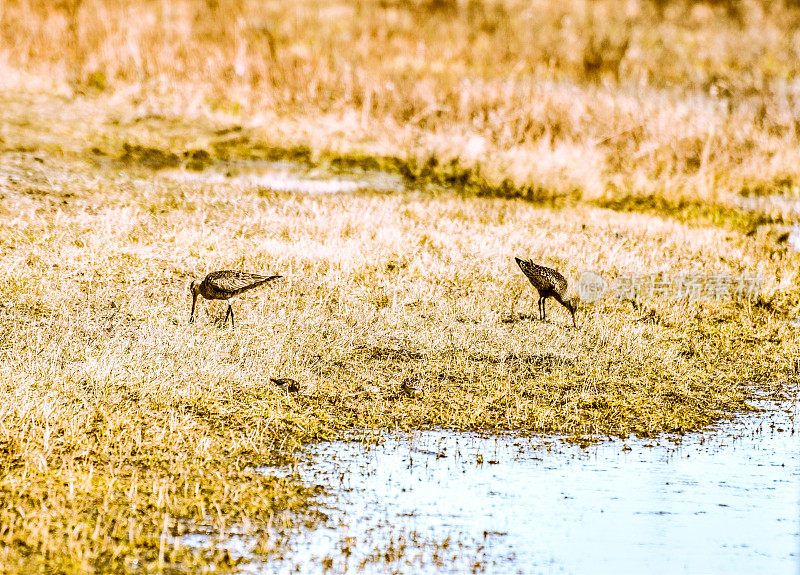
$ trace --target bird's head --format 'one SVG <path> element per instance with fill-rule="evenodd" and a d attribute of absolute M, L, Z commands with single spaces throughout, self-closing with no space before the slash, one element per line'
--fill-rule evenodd
<path fill-rule="evenodd" d="M 575 315 L 579 308 L 581 300 L 578 295 L 572 295 L 566 302 L 565 306 L 571 313 L 573 319 L 573 323 L 576 328 L 577 326 L 576 319 Z"/>
<path fill-rule="evenodd" d="M 569 311 L 575 312 L 579 309 L 581 301 L 578 295 L 574 295 L 569 298 L 567 302 L 567 307 L 571 310 Z"/>

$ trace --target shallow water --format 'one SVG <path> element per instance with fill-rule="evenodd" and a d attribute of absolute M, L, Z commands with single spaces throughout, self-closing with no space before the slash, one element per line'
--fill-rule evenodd
<path fill-rule="evenodd" d="M 788 216 L 800 214 L 800 201 L 794 196 L 786 194 L 775 194 L 764 196 L 759 196 L 743 197 L 738 194 L 731 196 L 732 203 L 739 208 L 750 211 L 778 212 Z"/>
<path fill-rule="evenodd" d="M 800 225 L 795 224 L 792 229 L 788 238 L 787 242 L 791 248 L 795 251 L 800 251 Z"/>
<path fill-rule="evenodd" d="M 748 415 L 706 431 L 677 438 L 613 440 L 584 448 L 551 438 L 432 431 L 387 434 L 377 446 L 356 442 L 328 442 L 315 445 L 294 469 L 261 469 L 269 474 L 296 473 L 306 481 L 325 486 L 328 494 L 321 501 L 330 519 L 320 528 L 295 535 L 291 551 L 281 560 L 244 565 L 244 571 L 258 573 L 681 573 L 798 573 L 800 562 L 800 456 L 794 424 L 798 403 Z"/>
<path fill-rule="evenodd" d="M 257 160 L 225 162 L 201 172 L 178 170 L 166 170 L 161 173 L 162 177 L 194 184 L 220 184 L 246 186 L 266 189 L 277 192 L 293 192 L 307 194 L 325 194 L 352 193 L 360 191 L 395 192 L 406 190 L 405 182 L 399 175 L 378 171 L 355 171 L 334 173 L 320 168 L 310 168 L 302 163 L 286 161 L 272 162 Z"/>

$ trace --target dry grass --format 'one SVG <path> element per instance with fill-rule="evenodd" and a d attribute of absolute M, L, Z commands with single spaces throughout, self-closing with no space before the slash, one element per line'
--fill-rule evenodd
<path fill-rule="evenodd" d="M 340 428 L 438 426 L 565 433 L 571 435 L 677 432 L 696 428 L 744 407 L 752 386 L 774 384 L 798 350 L 798 336 L 785 320 L 796 311 L 797 289 L 780 291 L 768 253 L 743 236 L 642 215 L 627 216 L 589 207 L 553 212 L 520 201 L 403 195 L 308 196 L 274 193 L 254 187 L 195 184 L 63 164 L 47 156 L 42 166 L 28 154 L 5 154 L 0 170 L 16 179 L 4 183 L 0 233 L 2 281 L 2 427 L 4 567 L 35 561 L 65 570 L 110 569 L 132 557 L 154 568 L 162 558 L 161 532 L 176 534 L 208 524 L 222 532 L 243 525 L 262 535 L 265 551 L 282 539 L 273 524 L 288 509 L 301 508 L 308 493 L 294 484 L 252 475 L 249 467 L 290 453 L 295 446 Z M 611 300 L 582 313 L 580 330 L 570 329 L 568 316 L 551 307 L 551 324 L 520 318 L 535 307 L 531 291 L 509 256 L 518 252 L 554 265 L 573 276 L 584 267 L 615 273 L 683 268 L 701 272 L 757 272 L 768 278 L 762 303 L 754 307 L 734 302 L 687 305 L 655 303 L 651 316 Z M 197 324 L 188 327 L 188 279 L 225 267 L 279 271 L 287 277 L 281 285 L 237 303 L 237 330 L 218 329 L 223 306 L 203 305 Z M 227 565 L 226 554 L 200 557 L 169 546 L 165 561 Z M 291 396 L 265 383 L 274 376 L 294 377 L 305 387 L 303 396 Z M 420 379 L 424 398 L 405 397 L 398 386 L 407 377 Z M 785 258 L 784 278 L 797 274 L 798 258 Z"/>
<path fill-rule="evenodd" d="M 289 456 L 297 446 L 342 429 L 438 426 L 561 433 L 578 438 L 607 434 L 683 432 L 741 410 L 755 387 L 775 388 L 800 350 L 797 330 L 786 321 L 797 316 L 800 257 L 774 241 L 774 223 L 796 222 L 797 215 L 768 201 L 747 214 L 734 206 L 744 197 L 759 201 L 777 193 L 797 198 L 798 153 L 796 9 L 788 4 L 751 2 L 679 3 L 573 2 L 566 9 L 550 2 L 131 2 L 69 1 L 59 5 L 13 0 L 0 5 L 0 349 L 0 542 L 0 570 L 69 572 L 231 567 L 226 552 L 190 553 L 171 537 L 206 527 L 223 534 L 234 528 L 260 534 L 262 553 L 279 548 L 295 522 L 308 517 L 309 490 L 290 481 L 258 476 L 251 467 Z M 609 299 L 579 314 L 580 330 L 551 303 L 549 324 L 528 319 L 536 300 L 512 259 L 525 254 L 575 277 L 584 268 L 613 274 L 667 272 L 760 274 L 765 284 L 758 302 L 646 303 L 643 310 Z M 405 194 L 310 195 L 282 193 L 224 178 L 204 181 L 225 159 L 295 159 L 320 167 L 389 168 L 417 187 Z M 218 329 L 222 308 L 204 303 L 196 325 L 188 327 L 188 279 L 225 267 L 282 273 L 286 281 L 236 303 L 237 330 Z M 270 377 L 292 377 L 303 383 L 303 395 L 293 397 L 267 384 Z M 404 396 L 398 386 L 406 377 L 420 380 L 423 398 Z M 182 166 L 166 173 L 144 168 L 147 164 Z M 207 171 L 185 178 L 186 167 Z"/>
<path fill-rule="evenodd" d="M 742 190 L 798 193 L 798 95 L 795 84 L 800 58 L 796 30 L 800 12 L 792 2 L 733 0 L 705 3 L 673 1 L 642 2 L 588 1 L 581 2 L 444 0 L 405 2 L 354 0 L 347 2 L 234 2 L 69 0 L 57 6 L 28 0 L 12 0 L 0 12 L 0 59 L 6 84 L 20 86 L 44 83 L 72 98 L 78 94 L 120 104 L 146 115 L 201 116 L 213 110 L 249 125 L 268 128 L 262 138 L 274 143 L 308 144 L 312 149 L 425 159 L 432 154 L 444 163 L 455 157 L 465 166 L 480 166 L 486 179 L 544 188 L 553 193 L 595 198 L 639 196 L 724 202 Z"/>

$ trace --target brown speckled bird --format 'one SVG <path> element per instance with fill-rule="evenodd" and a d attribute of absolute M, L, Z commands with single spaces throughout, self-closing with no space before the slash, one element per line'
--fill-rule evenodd
<path fill-rule="evenodd" d="M 300 390 L 300 384 L 296 380 L 289 378 L 270 378 L 271 382 L 280 388 L 290 393 L 298 393 Z"/>
<path fill-rule="evenodd" d="M 193 323 L 196 300 L 199 295 L 208 300 L 225 300 L 229 303 L 223 326 L 226 322 L 229 315 L 234 328 L 234 318 L 230 299 L 244 292 L 282 276 L 278 275 L 267 276 L 239 271 L 224 270 L 210 273 L 202 281 L 196 280 L 192 281 L 189 286 L 192 296 L 192 307 L 189 322 Z"/>
<path fill-rule="evenodd" d="M 538 304 L 541 321 L 546 320 L 545 303 L 547 298 L 552 297 L 571 312 L 573 324 L 577 328 L 575 313 L 578 307 L 579 300 L 577 296 L 568 297 L 567 292 L 568 284 L 566 279 L 560 273 L 553 269 L 535 264 L 532 260 L 525 260 L 515 257 L 516 262 L 522 271 L 539 294 L 539 300 Z"/>
<path fill-rule="evenodd" d="M 404 394 L 410 397 L 418 397 L 422 396 L 422 390 L 420 382 L 415 378 L 407 378 L 400 384 L 400 391 Z"/>

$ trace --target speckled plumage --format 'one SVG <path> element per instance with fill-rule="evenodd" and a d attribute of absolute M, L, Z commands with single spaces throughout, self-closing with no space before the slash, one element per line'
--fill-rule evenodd
<path fill-rule="evenodd" d="M 282 276 L 278 275 L 268 276 L 246 272 L 230 270 L 223 270 L 210 273 L 200 282 L 196 280 L 189 285 L 193 296 L 192 307 L 189 322 L 193 322 L 196 300 L 198 295 L 209 300 L 228 300 L 242 293 Z M 231 319 L 232 327 L 234 326 L 233 310 L 229 301 L 228 308 L 223 324 L 227 321 L 229 315 Z"/>
<path fill-rule="evenodd" d="M 406 378 L 401 384 L 400 389 L 402 393 L 410 397 L 418 397 L 422 395 L 422 390 L 420 382 L 415 378 Z"/>
<path fill-rule="evenodd" d="M 572 313 L 573 325 L 577 326 L 575 316 L 575 311 L 577 307 L 577 298 L 568 298 L 568 283 L 564 276 L 554 269 L 536 264 L 531 260 L 526 260 L 516 257 L 516 262 L 522 271 L 539 294 L 539 305 L 540 319 L 544 321 L 546 319 L 545 304 L 547 298 L 552 297 L 560 303 Z"/>
<path fill-rule="evenodd" d="M 296 380 L 289 378 L 270 378 L 271 382 L 282 389 L 290 393 L 298 393 L 300 390 L 300 384 Z"/>

